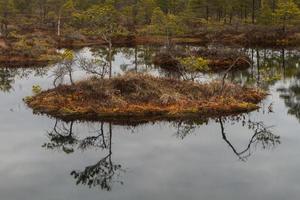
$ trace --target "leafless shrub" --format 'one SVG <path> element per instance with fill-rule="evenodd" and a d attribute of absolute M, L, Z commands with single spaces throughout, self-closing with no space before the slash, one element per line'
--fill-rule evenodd
<path fill-rule="evenodd" d="M 79 57 L 79 62 L 80 68 L 84 70 L 86 72 L 90 74 L 98 76 L 103 79 L 109 72 L 109 67 L 108 63 L 100 59 L 95 58 L 89 59 L 90 58 Z"/>

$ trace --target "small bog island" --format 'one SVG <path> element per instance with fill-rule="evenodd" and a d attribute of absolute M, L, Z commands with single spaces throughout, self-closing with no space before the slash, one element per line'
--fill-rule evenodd
<path fill-rule="evenodd" d="M 218 82 L 214 82 L 202 84 L 191 81 L 184 81 L 172 79 L 154 77 L 149 75 L 135 74 L 128 74 L 109 79 L 105 79 L 93 78 L 70 85 L 61 85 L 56 88 L 41 92 L 32 97 L 28 97 L 24 100 L 35 112 L 47 114 L 51 116 L 67 120 L 81 119 L 82 120 L 116 120 L 120 119 L 135 120 L 164 120 L 186 118 L 205 118 L 235 114 L 252 111 L 258 108 L 257 104 L 266 96 L 266 93 L 258 89 L 243 87 L 238 85 Z"/>

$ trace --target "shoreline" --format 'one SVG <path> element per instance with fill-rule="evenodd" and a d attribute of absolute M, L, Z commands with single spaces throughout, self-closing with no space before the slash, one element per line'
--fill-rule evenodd
<path fill-rule="evenodd" d="M 239 29 L 241 30 L 233 30 L 233 27 L 228 27 L 223 30 L 208 31 L 203 30 L 198 33 L 192 34 L 174 36 L 172 39 L 172 45 L 195 45 L 199 46 L 218 45 L 222 45 L 231 47 L 252 48 L 270 48 L 274 49 L 285 48 L 294 48 L 300 45 L 300 34 L 298 31 L 292 30 L 282 33 L 275 29 L 270 29 L 278 31 L 273 33 L 267 32 L 262 27 L 256 27 L 246 26 Z M 32 47 L 32 49 L 37 49 L 42 48 L 45 52 L 41 54 L 32 53 L 32 56 L 24 56 L 27 52 L 32 50 L 25 45 L 24 50 L 23 49 L 14 45 L 18 43 L 18 39 L 14 38 L 7 38 L 9 39 L 0 38 L 0 64 L 4 64 L 24 66 L 35 64 L 46 64 L 49 62 L 55 62 L 57 54 L 56 54 L 55 50 L 61 48 L 79 49 L 84 47 L 103 46 L 107 45 L 107 43 L 98 37 L 86 36 L 82 35 L 76 39 L 70 39 L 66 36 L 57 37 L 53 32 L 43 30 L 35 29 L 30 34 L 24 35 L 24 38 L 31 38 L 34 34 L 39 36 Z M 155 35 L 141 35 L 134 33 L 130 33 L 129 35 L 116 37 L 112 39 L 113 46 L 132 47 L 139 45 L 146 45 L 161 46 L 165 45 L 167 40 L 165 36 Z"/>

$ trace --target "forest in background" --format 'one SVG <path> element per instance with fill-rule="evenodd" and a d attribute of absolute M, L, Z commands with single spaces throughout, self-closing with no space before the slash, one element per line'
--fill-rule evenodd
<path fill-rule="evenodd" d="M 123 45 L 154 44 L 164 45 L 168 47 L 175 43 L 198 44 L 202 45 L 214 43 L 246 46 L 261 45 L 274 47 L 279 46 L 295 46 L 300 44 L 299 24 L 300 20 L 300 0 L 294 0 L 0 0 L 0 62 L 34 64 L 44 63 L 59 59 L 55 49 L 62 47 L 73 48 L 94 45 L 108 45 L 109 50 L 114 44 Z"/>
<path fill-rule="evenodd" d="M 86 34 L 103 34 L 100 29 L 114 28 L 116 33 L 127 33 L 125 32 L 138 33 L 169 34 L 169 35 L 197 33 L 201 27 L 213 25 L 221 26 L 224 25 L 233 25 L 237 26 L 245 24 L 269 25 L 279 26 L 285 29 L 289 26 L 299 24 L 300 8 L 300 0 L 0 0 L 0 9 L 1 35 L 4 37 L 12 37 L 15 32 L 16 26 L 36 28 L 42 28 L 53 31 L 59 36 L 63 34 L 75 37 L 77 32 L 81 31 Z"/>

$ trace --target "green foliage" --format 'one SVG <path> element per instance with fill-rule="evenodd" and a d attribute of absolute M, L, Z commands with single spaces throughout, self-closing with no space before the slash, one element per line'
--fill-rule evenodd
<path fill-rule="evenodd" d="M 136 20 L 138 24 L 149 24 L 151 22 L 151 18 L 156 7 L 155 1 L 153 0 L 145 0 L 143 1 L 139 1 L 136 6 L 137 10 L 137 13 Z"/>
<path fill-rule="evenodd" d="M 17 56 L 35 58 L 40 58 L 41 56 L 49 54 L 50 55 L 55 54 L 54 52 L 55 50 L 53 46 L 54 41 L 50 38 L 40 35 L 36 34 L 30 35 L 23 35 L 17 32 L 10 32 L 12 33 L 8 36 L 13 39 L 17 41 L 13 43 L 13 50 L 9 53 L 13 56 Z"/>
<path fill-rule="evenodd" d="M 258 22 L 261 24 L 268 25 L 274 23 L 274 14 L 271 9 L 269 5 L 264 1 L 263 2 L 263 7 L 260 12 L 259 19 L 258 17 Z"/>
<path fill-rule="evenodd" d="M 0 18 L 1 30 L 0 28 L 1 35 L 6 36 L 9 34 L 8 26 L 9 24 L 9 19 L 14 15 L 16 10 L 15 3 L 13 0 L 0 0 Z"/>
<path fill-rule="evenodd" d="M 275 12 L 275 16 L 278 22 L 282 24 L 283 28 L 285 29 L 287 25 L 292 23 L 299 19 L 300 14 L 300 10 L 296 3 L 292 0 L 280 0 L 278 4 L 278 7 Z"/>
<path fill-rule="evenodd" d="M 33 85 L 32 87 L 32 91 L 33 95 L 37 95 L 41 93 L 42 92 L 42 88 L 38 85 Z"/>
<path fill-rule="evenodd" d="M 119 12 L 111 5 L 104 4 L 102 5 L 96 5 L 83 12 L 73 14 L 73 25 L 78 27 L 82 29 L 84 33 L 101 37 L 103 40 L 107 41 L 111 41 L 112 38 L 117 36 L 127 34 L 126 29 L 119 24 L 119 20 L 121 19 L 121 16 Z"/>
<path fill-rule="evenodd" d="M 74 5 L 73 0 L 68 0 L 63 4 L 62 8 L 65 10 L 74 10 L 75 9 Z"/>
<path fill-rule="evenodd" d="M 24 56 L 30 57 L 32 55 L 31 50 L 32 46 L 28 43 L 25 37 L 22 37 L 22 39 L 21 37 L 17 43 L 15 43 L 14 51 L 18 52 L 22 52 Z"/>
<path fill-rule="evenodd" d="M 181 22 L 180 18 L 178 16 L 171 14 L 165 14 L 160 8 L 156 8 L 153 12 L 153 14 L 151 20 L 151 24 L 148 26 L 147 31 L 148 32 L 152 33 L 150 34 L 155 34 L 167 36 L 169 38 L 170 38 L 176 35 L 183 34 L 184 32 L 184 26 Z"/>
<path fill-rule="evenodd" d="M 189 56 L 191 57 L 177 58 L 177 59 L 180 63 L 180 64 L 184 69 L 185 71 L 190 72 L 205 72 L 209 71 L 209 69 L 208 64 L 209 64 L 207 60 L 201 57 Z"/>
<path fill-rule="evenodd" d="M 225 24 L 233 24 L 237 26 L 243 23 L 258 23 L 266 25 L 281 25 L 284 29 L 288 26 L 297 24 L 300 14 L 299 8 L 300 4 L 300 0 L 0 0 L 0 30 L 2 35 L 8 37 L 10 30 L 18 26 L 33 28 L 39 27 L 52 29 L 57 28 L 57 35 L 60 37 L 62 32 L 64 36 L 73 30 L 80 31 L 85 36 L 97 36 L 107 41 L 114 37 L 121 35 L 127 35 L 129 30 L 133 33 L 139 32 L 164 35 L 170 38 L 176 35 L 191 33 L 196 33 L 205 28 L 209 29 L 213 25 L 223 26 Z"/>

